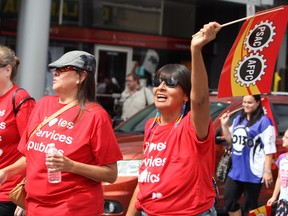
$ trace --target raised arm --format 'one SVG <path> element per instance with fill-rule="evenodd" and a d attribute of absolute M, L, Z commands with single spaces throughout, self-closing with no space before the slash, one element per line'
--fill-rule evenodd
<path fill-rule="evenodd" d="M 232 145 L 231 134 L 229 128 L 228 121 L 230 117 L 230 113 L 228 112 L 227 112 L 223 114 L 220 118 L 222 130 L 224 137 L 224 138 L 228 144 L 228 146 L 231 146 Z"/>
<path fill-rule="evenodd" d="M 221 28 L 220 24 L 215 22 L 211 22 L 205 25 L 194 37 L 193 35 L 190 48 L 191 50 L 191 70 L 192 68 L 191 77 L 191 81 L 192 87 L 190 96 L 191 100 L 191 117 L 190 115 L 192 125 L 194 125 L 198 139 L 202 140 L 206 138 L 208 134 L 209 121 L 210 117 L 209 93 L 208 80 L 207 74 L 202 54 L 202 48 L 211 41 L 215 39 L 217 33 Z"/>

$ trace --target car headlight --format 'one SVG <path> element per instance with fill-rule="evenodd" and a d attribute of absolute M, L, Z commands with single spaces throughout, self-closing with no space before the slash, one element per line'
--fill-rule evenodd
<path fill-rule="evenodd" d="M 139 169 L 141 164 L 141 160 L 122 160 L 117 162 L 118 170 L 118 176 L 138 176 Z"/>
<path fill-rule="evenodd" d="M 104 212 L 107 214 L 118 214 L 124 211 L 123 210 L 123 209 L 120 203 L 116 201 L 106 200 L 104 202 Z"/>

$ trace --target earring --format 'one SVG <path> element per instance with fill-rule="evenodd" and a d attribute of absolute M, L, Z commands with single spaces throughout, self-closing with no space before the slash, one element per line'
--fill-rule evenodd
<path fill-rule="evenodd" d="M 175 124 L 175 127 L 177 127 L 181 121 L 185 113 L 186 107 L 186 102 L 188 101 L 185 101 L 183 105 L 181 110 L 181 114 L 179 118 L 177 120 Z"/>
<path fill-rule="evenodd" d="M 77 79 L 76 84 L 79 84 L 79 80 L 78 81 Z"/>

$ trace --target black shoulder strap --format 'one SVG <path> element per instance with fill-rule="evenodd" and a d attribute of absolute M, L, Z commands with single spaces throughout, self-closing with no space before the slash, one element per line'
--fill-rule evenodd
<path fill-rule="evenodd" d="M 14 114 L 16 116 L 21 106 L 25 101 L 30 100 L 34 100 L 34 101 L 36 100 L 32 97 L 27 97 L 21 100 L 19 104 L 16 106 L 15 102 L 16 98 L 16 95 L 19 90 L 24 90 L 23 88 L 19 88 L 15 90 L 12 97 L 12 102 Z"/>

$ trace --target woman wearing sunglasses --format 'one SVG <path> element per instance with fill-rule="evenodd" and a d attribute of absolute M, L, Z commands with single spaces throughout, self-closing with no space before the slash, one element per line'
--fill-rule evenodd
<path fill-rule="evenodd" d="M 114 182 L 117 177 L 117 161 L 123 159 L 113 131 L 111 119 L 106 111 L 99 104 L 95 103 L 95 76 L 96 61 L 94 56 L 86 52 L 75 50 L 67 53 L 47 66 L 53 70 L 53 88 L 58 95 L 42 97 L 37 103 L 29 119 L 26 131 L 22 137 L 18 147 L 23 156 L 13 164 L 0 170 L 0 184 L 13 175 L 26 172 L 26 179 L 25 188 L 27 193 L 26 200 L 26 216 L 33 216 L 62 216 L 66 215 L 93 216 L 100 216 L 104 210 L 104 200 L 101 182 Z M 52 172 L 61 171 L 61 179 L 51 182 L 48 178 L 48 170 Z M 57 152 L 49 154 L 48 150 L 51 145 L 55 145 Z M 49 119 L 48 124 L 43 124 L 45 119 Z M 43 127 L 35 130 L 39 125 Z M 55 113 L 59 115 L 53 117 Z M 62 109 L 66 110 L 59 113 Z"/>
<path fill-rule="evenodd" d="M 131 216 L 140 214 L 152 216 L 167 215 L 216 215 L 214 204 L 214 200 L 216 195 L 212 183 L 212 177 L 214 173 L 215 161 L 215 150 L 214 133 L 209 113 L 209 91 L 207 74 L 203 60 L 201 50 L 204 46 L 215 38 L 217 33 L 222 28 L 217 22 L 212 22 L 207 24 L 193 37 L 191 42 L 192 70 L 191 74 L 185 66 L 177 64 L 168 64 L 158 70 L 153 81 L 154 89 L 153 87 L 154 101 L 158 111 L 154 119 L 149 119 L 145 126 L 144 155 L 143 161 L 139 171 L 138 183 L 128 209 L 127 216 Z"/>

